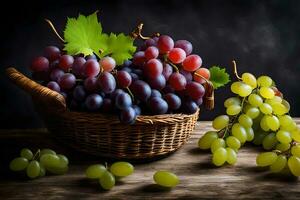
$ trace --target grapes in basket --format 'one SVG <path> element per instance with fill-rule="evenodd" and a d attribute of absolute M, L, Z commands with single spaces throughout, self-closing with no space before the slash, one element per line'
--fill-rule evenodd
<path fill-rule="evenodd" d="M 130 35 L 120 34 L 106 34 L 102 32 L 102 27 L 97 18 L 97 13 L 87 16 L 79 15 L 78 19 L 72 18 L 68 19 L 64 34 L 64 39 L 58 35 L 65 45 L 62 49 L 55 46 L 48 46 L 41 55 L 33 60 L 30 68 L 33 72 L 33 78 L 45 86 L 63 95 L 70 110 L 96 112 L 118 115 L 121 122 L 128 124 L 134 123 L 137 115 L 152 115 L 177 113 L 194 114 L 203 102 L 209 104 L 212 100 L 213 90 L 229 82 L 228 75 L 225 70 L 215 66 L 209 69 L 203 67 L 201 57 L 193 52 L 193 45 L 188 40 L 175 40 L 167 35 L 154 34 L 153 37 L 145 37 L 141 35 L 142 25 L 138 26 Z M 142 44 L 137 47 L 133 44 L 139 39 L 143 40 Z M 83 27 L 79 31 L 78 27 Z"/>

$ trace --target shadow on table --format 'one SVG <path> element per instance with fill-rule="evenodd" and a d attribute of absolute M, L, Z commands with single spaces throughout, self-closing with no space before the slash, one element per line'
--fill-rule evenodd
<path fill-rule="evenodd" d="M 203 155 L 208 154 L 211 152 L 208 150 L 203 150 L 197 147 L 193 148 L 190 149 L 186 151 L 188 152 L 188 153 L 192 155 Z"/>
<path fill-rule="evenodd" d="M 171 188 L 165 187 L 155 184 L 150 184 L 148 185 L 144 185 L 138 188 L 137 189 L 135 192 L 139 192 L 152 193 L 167 193 L 171 191 L 173 189 Z"/>

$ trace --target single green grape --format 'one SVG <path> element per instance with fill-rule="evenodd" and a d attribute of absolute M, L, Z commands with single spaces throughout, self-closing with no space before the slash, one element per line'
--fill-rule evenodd
<path fill-rule="evenodd" d="M 283 130 L 279 130 L 276 134 L 276 136 L 277 140 L 281 143 L 286 144 L 290 143 L 292 140 L 291 136 L 289 132 Z"/>
<path fill-rule="evenodd" d="M 252 87 L 249 85 L 244 83 L 240 85 L 238 89 L 238 95 L 242 97 L 246 97 L 250 95 L 252 91 Z"/>
<path fill-rule="evenodd" d="M 263 87 L 270 87 L 272 84 L 273 80 L 268 76 L 260 76 L 257 80 L 257 82 L 258 86 Z"/>
<path fill-rule="evenodd" d="M 270 99 L 274 98 L 275 94 L 274 92 L 271 88 L 267 87 L 262 87 L 259 89 L 259 93 L 263 98 Z"/>
<path fill-rule="evenodd" d="M 243 73 L 242 76 L 242 81 L 247 84 L 251 86 L 252 88 L 253 89 L 257 87 L 257 81 L 254 75 L 250 73 Z"/>
<path fill-rule="evenodd" d="M 292 125 L 293 121 L 292 117 L 288 115 L 282 115 L 284 116 L 279 116 L 280 127 L 283 128 L 284 128 L 288 127 Z"/>
<path fill-rule="evenodd" d="M 26 173 L 29 178 L 33 179 L 39 176 L 40 175 L 40 171 L 41 171 L 39 162 L 35 160 L 31 161 L 30 161 L 26 169 Z"/>
<path fill-rule="evenodd" d="M 21 171 L 27 168 L 27 167 L 29 163 L 28 159 L 27 159 L 23 157 L 19 157 L 17 158 L 16 158 L 11 161 L 9 166 L 10 170 L 15 171 Z"/>
<path fill-rule="evenodd" d="M 240 139 L 239 141 L 236 137 L 232 136 L 230 136 L 226 138 L 226 142 L 227 146 L 233 149 L 238 149 L 242 146 L 241 145 Z"/>
<path fill-rule="evenodd" d="M 229 117 L 226 115 L 221 115 L 217 117 L 213 120 L 212 125 L 214 129 L 219 130 L 223 129 L 224 128 L 228 125 L 229 121 Z"/>
<path fill-rule="evenodd" d="M 233 82 L 231 85 L 231 91 L 236 94 L 238 94 L 240 90 L 240 87 L 243 83 L 239 81 L 235 81 L 237 82 Z"/>
<path fill-rule="evenodd" d="M 226 160 L 228 164 L 232 165 L 236 163 L 237 159 L 237 155 L 235 151 L 236 150 L 234 150 L 231 148 L 226 148 L 227 155 L 227 159 Z"/>
<path fill-rule="evenodd" d="M 198 142 L 198 146 L 199 148 L 204 150 L 206 149 L 210 149 L 211 147 L 212 142 L 218 138 L 218 136 L 217 132 L 213 131 L 209 131 L 207 132 L 200 138 Z"/>
<path fill-rule="evenodd" d="M 250 126 L 249 128 L 245 128 L 247 137 L 246 141 L 250 142 L 251 141 L 254 139 L 254 132 L 252 128 Z"/>
<path fill-rule="evenodd" d="M 242 143 L 246 142 L 247 138 L 247 134 L 245 128 L 241 125 L 239 123 L 235 123 L 234 125 L 233 123 L 232 130 L 232 135 L 234 136 Z"/>
<path fill-rule="evenodd" d="M 271 99 L 265 99 L 265 103 L 267 103 L 271 105 L 271 106 L 276 103 L 281 103 L 282 102 L 282 98 L 278 96 L 275 96 Z"/>
<path fill-rule="evenodd" d="M 233 105 L 229 106 L 226 110 L 226 113 L 231 116 L 234 115 L 236 115 L 240 113 L 241 111 L 241 106 L 237 105 Z"/>
<path fill-rule="evenodd" d="M 40 157 L 40 161 L 41 163 L 46 169 L 56 167 L 61 165 L 60 160 L 60 158 L 55 154 L 56 155 L 52 154 L 44 154 Z"/>
<path fill-rule="evenodd" d="M 289 143 L 285 144 L 281 143 L 278 143 L 275 148 L 275 149 L 280 151 L 283 152 L 289 150 L 291 145 Z"/>
<path fill-rule="evenodd" d="M 259 154 L 256 159 L 256 162 L 258 166 L 263 167 L 271 165 L 276 161 L 277 157 L 278 157 L 276 153 L 272 152 L 266 152 Z"/>
<path fill-rule="evenodd" d="M 110 168 L 110 171 L 114 176 L 123 177 L 127 176 L 133 173 L 134 169 L 133 165 L 127 162 L 116 162 L 112 164 Z"/>
<path fill-rule="evenodd" d="M 153 178 L 156 184 L 157 184 L 164 187 L 174 187 L 179 184 L 179 178 L 173 173 L 168 171 L 160 170 L 162 171 L 157 171 L 153 176 Z"/>
<path fill-rule="evenodd" d="M 241 114 L 238 119 L 238 121 L 243 127 L 248 128 L 252 126 L 253 125 L 253 121 L 252 120 L 249 116 L 245 114 Z"/>
<path fill-rule="evenodd" d="M 270 129 L 268 125 L 266 120 L 267 116 L 265 116 L 267 115 L 263 116 L 260 122 L 260 126 L 262 130 L 267 131 L 271 130 Z"/>
<path fill-rule="evenodd" d="M 282 103 L 275 103 L 271 105 L 273 106 L 272 107 L 274 114 L 275 114 L 280 116 L 285 114 L 289 111 L 288 110 Z"/>
<path fill-rule="evenodd" d="M 272 106 L 266 103 L 264 103 L 260 105 L 259 108 L 262 113 L 266 115 L 268 115 L 272 113 Z"/>
<path fill-rule="evenodd" d="M 294 120 L 290 125 L 284 128 L 284 130 L 291 132 L 292 131 L 299 129 L 297 126 L 296 122 Z"/>
<path fill-rule="evenodd" d="M 227 150 L 224 148 L 222 147 L 218 149 L 213 153 L 212 157 L 212 161 L 214 165 L 219 166 L 223 165 L 227 160 Z"/>
<path fill-rule="evenodd" d="M 299 158 L 295 156 L 291 156 L 288 160 L 288 166 L 291 172 L 294 176 L 300 176 L 300 158 Z"/>
<path fill-rule="evenodd" d="M 297 157 L 300 157 L 300 145 L 296 145 L 292 147 L 291 150 L 291 154 Z"/>
<path fill-rule="evenodd" d="M 287 110 L 288 113 L 290 110 L 290 106 L 289 102 L 284 99 L 283 98 L 282 103 L 285 107 Z"/>
<path fill-rule="evenodd" d="M 299 142 L 300 142 L 300 131 L 297 127 L 295 130 L 291 131 L 291 136 L 294 141 Z"/>
<path fill-rule="evenodd" d="M 56 155 L 56 152 L 50 149 L 42 149 L 40 152 L 40 157 L 44 155 L 45 154 L 51 154 Z"/>
<path fill-rule="evenodd" d="M 276 160 L 273 164 L 270 165 L 270 171 L 274 173 L 276 173 L 280 172 L 285 168 L 287 164 L 287 160 L 286 156 L 282 155 L 278 155 L 277 159 Z"/>
<path fill-rule="evenodd" d="M 98 179 L 102 177 L 103 175 L 107 170 L 104 165 L 99 164 L 96 164 L 92 165 L 87 168 L 85 173 L 87 178 L 94 179 Z"/>
<path fill-rule="evenodd" d="M 220 138 L 219 138 L 215 140 L 214 140 L 211 145 L 211 151 L 212 153 L 216 151 L 218 149 L 222 147 L 225 147 L 225 143 L 224 139 Z"/>
<path fill-rule="evenodd" d="M 59 163 L 60 167 L 64 167 L 68 165 L 69 163 L 69 161 L 67 157 L 61 154 L 57 154 L 57 156 L 58 156 L 60 160 L 60 165 Z"/>
<path fill-rule="evenodd" d="M 266 150 L 270 150 L 274 148 L 278 142 L 276 136 L 276 134 L 275 133 L 271 133 L 267 135 L 266 135 L 263 140 L 262 145 L 263 143 L 263 148 Z"/>
<path fill-rule="evenodd" d="M 102 188 L 106 190 L 109 190 L 114 187 L 115 183 L 115 178 L 110 172 L 106 170 L 99 180 L 99 182 Z"/>
<path fill-rule="evenodd" d="M 263 102 L 263 100 L 259 95 L 255 94 L 251 94 L 250 96 L 249 94 L 248 100 L 249 104 L 256 107 L 260 106 Z"/>
<path fill-rule="evenodd" d="M 258 108 L 254 107 L 250 107 L 246 112 L 246 115 L 250 116 L 249 117 L 253 119 L 257 118 L 260 114 L 260 110 Z"/>
<path fill-rule="evenodd" d="M 240 98 L 236 97 L 231 97 L 227 99 L 224 101 L 224 107 L 226 107 L 226 108 L 232 105 L 241 105 L 241 101 Z"/>
<path fill-rule="evenodd" d="M 23 148 L 20 153 L 20 156 L 26 158 L 28 160 L 32 160 L 33 156 L 33 154 L 31 150 L 27 148 Z"/>
<path fill-rule="evenodd" d="M 266 122 L 268 127 L 273 131 L 274 131 L 278 130 L 280 126 L 280 122 L 278 118 L 277 117 L 273 115 L 268 115 L 270 116 L 266 116 Z"/>

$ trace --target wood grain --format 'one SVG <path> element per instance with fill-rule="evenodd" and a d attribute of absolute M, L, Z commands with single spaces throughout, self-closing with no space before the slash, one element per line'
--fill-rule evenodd
<path fill-rule="evenodd" d="M 86 179 L 84 175 L 84 171 L 89 164 L 96 163 L 112 162 L 103 158 L 97 158 L 76 152 L 70 150 L 56 143 L 45 129 L 29 130 L 25 130 L 0 131 L 0 147 L 2 156 L 5 162 L 1 166 L 0 195 L 0 199 L 300 199 L 300 183 L 297 178 L 271 174 L 266 170 L 257 168 L 255 162 L 256 155 L 263 149 L 249 145 L 241 149 L 238 155 L 238 163 L 232 167 L 228 165 L 220 168 L 215 167 L 210 164 L 210 154 L 199 150 L 196 144 L 199 137 L 206 131 L 210 129 L 210 122 L 199 122 L 196 126 L 196 130 L 187 144 L 173 154 L 165 158 L 155 161 L 144 163 L 135 163 L 135 172 L 134 174 L 119 181 L 117 185 L 110 191 L 102 191 L 97 181 L 91 181 Z M 16 157 L 20 148 L 26 146 L 28 146 L 34 149 L 41 147 L 49 147 L 53 148 L 59 152 L 66 154 L 71 160 L 70 170 L 66 175 L 58 176 L 48 176 L 34 180 L 29 180 L 13 174 L 7 170 L 7 165 L 10 159 Z M 159 187 L 154 184 L 152 177 L 155 171 L 163 169 L 169 170 L 178 175 L 180 179 L 180 184 L 175 188 L 171 190 L 167 190 Z"/>

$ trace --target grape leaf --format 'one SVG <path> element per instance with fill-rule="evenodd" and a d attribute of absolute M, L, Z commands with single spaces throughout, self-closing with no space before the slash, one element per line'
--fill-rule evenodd
<path fill-rule="evenodd" d="M 229 82 L 230 82 L 229 74 L 226 72 L 225 68 L 221 68 L 218 66 L 213 66 L 209 69 L 210 73 L 210 80 L 213 84 L 215 90 L 216 89 L 225 85 Z"/>
<path fill-rule="evenodd" d="M 121 65 L 126 60 L 132 58 L 132 56 L 136 49 L 137 48 L 133 45 L 134 39 L 129 36 L 127 36 L 122 33 L 117 35 L 113 33 L 112 32 L 109 36 L 105 34 L 103 34 L 102 41 L 103 39 L 102 45 L 103 43 L 102 48 L 103 52 L 99 53 L 101 58 L 105 56 L 109 55 L 114 58 L 117 64 L 117 65 Z"/>
<path fill-rule="evenodd" d="M 98 22 L 97 13 L 96 12 L 86 17 L 86 16 L 79 14 L 78 19 L 72 18 L 68 18 L 65 30 L 64 31 L 64 39 L 66 43 L 64 49 L 68 54 L 73 55 L 80 54 L 81 52 L 84 56 L 93 54 L 93 52 L 97 54 L 103 45 L 101 44 L 102 38 L 102 28 L 101 23 Z"/>

